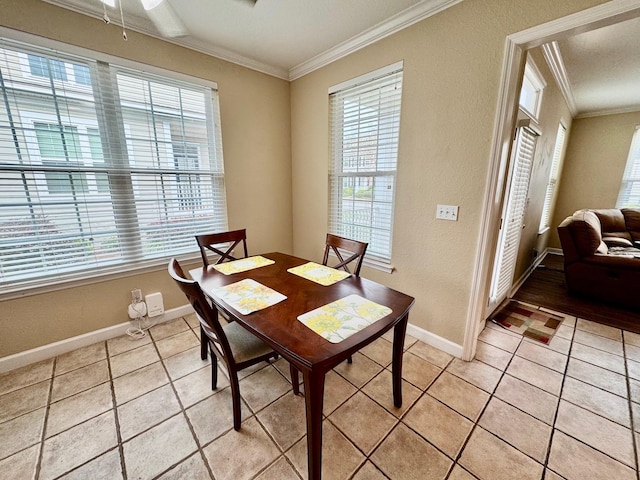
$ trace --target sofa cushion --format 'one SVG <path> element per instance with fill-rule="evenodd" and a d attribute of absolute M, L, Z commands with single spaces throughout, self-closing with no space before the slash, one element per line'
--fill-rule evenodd
<path fill-rule="evenodd" d="M 606 239 L 617 238 L 621 238 L 627 240 L 631 243 L 631 236 L 628 231 L 625 221 L 625 217 L 620 209 L 594 209 L 593 211 L 600 221 L 603 240 L 610 246 L 632 246 L 621 241 L 620 244 L 615 244 L 614 240 L 609 241 Z"/>
<path fill-rule="evenodd" d="M 633 243 L 629 239 L 616 236 L 607 236 L 603 233 L 603 241 L 609 248 L 616 247 L 633 247 Z"/>
<path fill-rule="evenodd" d="M 640 241 L 640 209 L 635 209 L 625 208 L 621 210 L 621 211 L 625 219 L 626 228 L 629 232 L 633 241 Z"/>
<path fill-rule="evenodd" d="M 601 229 L 600 222 L 596 214 L 591 211 L 582 210 L 574 213 L 573 220 L 569 226 L 576 247 L 580 256 L 589 256 L 595 253 L 607 253 L 608 249 L 602 240 Z"/>

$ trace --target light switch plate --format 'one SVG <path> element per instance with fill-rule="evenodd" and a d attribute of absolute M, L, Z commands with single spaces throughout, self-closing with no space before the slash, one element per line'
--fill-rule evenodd
<path fill-rule="evenodd" d="M 453 221 L 457 221 L 458 213 L 458 206 L 446 205 L 437 205 L 436 215 L 436 219 L 441 219 Z"/>

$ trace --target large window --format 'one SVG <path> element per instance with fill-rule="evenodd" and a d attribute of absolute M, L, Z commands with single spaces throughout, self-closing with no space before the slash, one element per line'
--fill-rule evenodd
<path fill-rule="evenodd" d="M 634 132 L 628 157 L 618 198 L 616 205 L 617 208 L 640 208 L 640 126 L 637 126 Z"/>
<path fill-rule="evenodd" d="M 212 85 L 203 85 L 140 71 L 111 63 L 73 56 L 0 39 L 0 294 L 62 281 L 125 271 L 164 263 L 169 256 L 194 253 L 198 250 L 193 237 L 197 232 L 227 230 L 222 153 L 220 140 L 217 92 Z"/>
<path fill-rule="evenodd" d="M 389 265 L 391 260 L 393 219 L 402 85 L 402 64 L 398 63 L 330 89 L 330 127 L 332 160 L 330 164 L 330 208 L 329 229 L 331 233 L 362 241 L 368 242 L 367 261 L 374 264 Z"/>

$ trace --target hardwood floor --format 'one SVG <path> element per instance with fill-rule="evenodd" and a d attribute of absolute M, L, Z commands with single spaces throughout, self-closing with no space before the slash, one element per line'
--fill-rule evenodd
<path fill-rule="evenodd" d="M 520 288 L 513 297 L 517 300 L 549 308 L 554 310 L 619 328 L 640 333 L 640 312 L 637 312 L 581 297 L 570 296 L 566 288 L 563 269 L 563 259 L 561 255 L 548 254 L 527 280 Z"/>

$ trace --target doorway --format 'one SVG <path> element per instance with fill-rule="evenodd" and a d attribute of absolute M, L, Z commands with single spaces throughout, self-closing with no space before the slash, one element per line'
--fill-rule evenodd
<path fill-rule="evenodd" d="M 473 359 L 477 343 L 477 338 L 484 324 L 496 247 L 498 240 L 499 225 L 504 201 L 505 183 L 508 177 L 509 153 L 517 118 L 517 103 L 527 50 L 560 38 L 610 25 L 640 16 L 640 0 L 623 0 L 609 2 L 575 14 L 508 36 L 505 45 L 505 58 L 503 65 L 489 169 L 486 186 L 481 223 L 482 236 L 478 249 L 472 282 L 472 296 L 467 318 L 462 359 L 467 360 Z"/>

